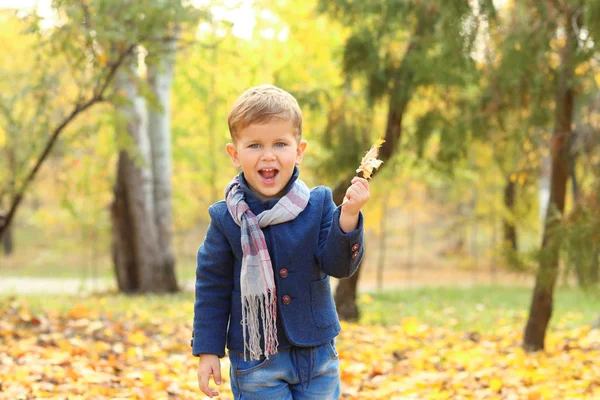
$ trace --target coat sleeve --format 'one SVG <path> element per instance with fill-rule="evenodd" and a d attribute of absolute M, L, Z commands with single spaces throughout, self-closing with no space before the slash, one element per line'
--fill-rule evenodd
<path fill-rule="evenodd" d="M 327 187 L 323 187 L 324 195 L 324 199 L 317 255 L 317 259 L 322 270 L 328 275 L 338 278 L 346 278 L 352 276 L 356 271 L 364 253 L 363 216 L 360 211 L 358 227 L 353 231 L 344 234 L 339 225 L 339 219 L 341 210 L 341 206 L 337 207 L 333 201 L 331 190 Z"/>
<path fill-rule="evenodd" d="M 220 357 L 224 357 L 227 337 L 227 331 L 230 313 L 233 282 L 233 265 L 234 259 L 230 244 L 223 232 L 218 212 L 213 205 L 209 210 L 211 221 L 207 231 L 205 239 L 198 252 L 197 257 L 192 347 L 192 354 L 196 356 L 203 354 L 214 354 Z"/>

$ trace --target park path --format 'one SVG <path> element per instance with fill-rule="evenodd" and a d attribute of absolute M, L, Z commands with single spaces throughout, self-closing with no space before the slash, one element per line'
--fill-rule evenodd
<path fill-rule="evenodd" d="M 533 283 L 532 276 L 515 275 L 505 271 L 500 271 L 495 279 L 491 279 L 490 275 L 483 273 L 475 275 L 471 271 L 448 268 L 444 269 L 425 269 L 413 272 L 396 269 L 391 269 L 385 273 L 385 278 L 383 282 L 383 289 L 390 290 L 411 287 L 452 286 L 458 286 L 462 287 L 483 284 L 504 284 L 508 285 Z M 113 278 L 95 278 L 91 277 L 69 278 L 27 277 L 11 276 L 0 276 L 0 295 L 45 293 L 50 294 L 84 294 L 92 292 L 100 292 L 116 289 L 116 283 Z M 377 278 L 374 270 L 367 268 L 362 271 L 359 283 L 359 291 L 370 291 L 377 290 Z M 193 292 L 195 283 L 193 278 L 179 281 L 183 290 Z M 332 279 L 332 287 L 334 290 L 337 283 L 337 279 Z"/>
<path fill-rule="evenodd" d="M 114 280 L 110 279 L 89 278 L 85 279 L 75 278 L 52 278 L 30 277 L 0 277 L 0 295 L 37 294 L 85 294 L 95 292 L 101 292 L 117 288 Z M 359 290 L 372 290 L 376 289 L 376 283 L 369 280 L 359 282 Z M 414 286 L 406 282 L 397 282 L 387 282 L 385 286 L 388 289 Z M 184 291 L 193 291 L 195 283 L 193 279 L 182 282 L 181 286 Z M 332 287 L 335 288 L 335 278 L 332 282 Z M 426 286 L 422 284 L 417 286 Z"/>
<path fill-rule="evenodd" d="M 110 290 L 115 288 L 115 282 L 111 279 L 92 279 L 64 278 L 48 278 L 26 277 L 0 277 L 0 295 L 23 294 L 82 294 Z M 182 284 L 184 290 L 190 291 L 194 288 L 194 281 L 187 281 Z"/>

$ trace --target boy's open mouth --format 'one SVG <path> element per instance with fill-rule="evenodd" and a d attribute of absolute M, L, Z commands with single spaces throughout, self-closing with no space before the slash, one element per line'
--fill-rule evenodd
<path fill-rule="evenodd" d="M 259 174 L 264 182 L 264 183 L 269 184 L 274 182 L 277 175 L 279 171 L 277 169 L 273 168 L 263 168 L 258 171 Z"/>

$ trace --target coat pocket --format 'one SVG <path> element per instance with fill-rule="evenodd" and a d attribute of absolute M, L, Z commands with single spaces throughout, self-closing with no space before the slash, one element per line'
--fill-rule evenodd
<path fill-rule="evenodd" d="M 311 306 L 313 318 L 315 325 L 320 328 L 327 328 L 333 325 L 337 322 L 337 313 L 335 307 L 333 296 L 332 296 L 329 282 L 329 278 L 328 276 L 321 280 L 311 282 Z"/>

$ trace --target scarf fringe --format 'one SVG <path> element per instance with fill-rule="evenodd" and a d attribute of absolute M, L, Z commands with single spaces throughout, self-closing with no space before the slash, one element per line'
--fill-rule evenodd
<path fill-rule="evenodd" d="M 271 290 L 265 295 L 253 295 L 242 298 L 242 325 L 244 344 L 244 358 L 245 362 L 247 351 L 251 360 L 260 360 L 262 356 L 269 358 L 269 356 L 276 354 L 278 345 L 276 321 L 277 305 L 275 291 Z M 264 353 L 261 347 L 261 338 L 259 324 L 260 319 L 262 321 Z M 259 312 L 261 318 L 259 319 Z"/>
<path fill-rule="evenodd" d="M 270 256 L 264 235 L 261 228 L 293 220 L 304 210 L 310 198 L 310 191 L 304 182 L 297 180 L 289 192 L 279 199 L 277 203 L 269 210 L 264 211 L 258 215 L 254 215 L 245 200 L 245 193 L 240 187 L 241 174 L 233 179 L 228 185 L 225 192 L 226 201 L 229 212 L 236 224 L 240 226 L 242 251 L 243 255 L 240 276 L 242 312 L 242 325 L 244 345 L 244 360 L 248 352 L 252 360 L 260 360 L 262 356 L 267 357 L 276 354 L 278 345 L 276 324 L 277 316 L 277 302 L 275 284 Z M 263 339 L 261 344 L 260 326 L 262 320 Z"/>

